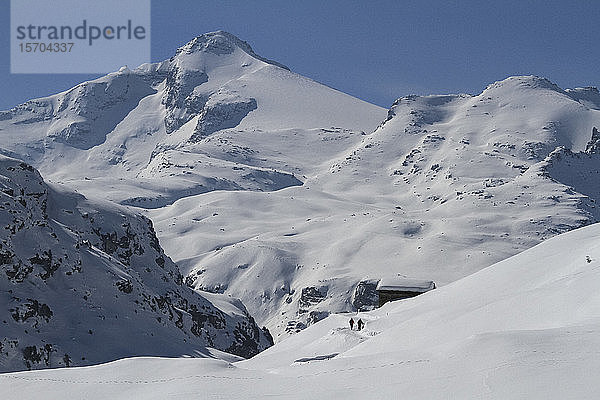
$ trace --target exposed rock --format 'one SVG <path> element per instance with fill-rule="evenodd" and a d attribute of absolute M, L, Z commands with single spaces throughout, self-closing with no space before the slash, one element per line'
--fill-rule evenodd
<path fill-rule="evenodd" d="M 199 119 L 193 135 L 190 139 L 190 142 L 196 142 L 219 130 L 223 129 L 232 128 L 238 125 L 241 121 L 248 113 L 257 108 L 257 103 L 255 99 L 238 99 L 228 102 L 221 101 L 207 103 L 202 112 Z"/>
<path fill-rule="evenodd" d="M 189 69 L 181 68 L 175 65 L 170 70 L 166 80 L 166 87 L 162 102 L 167 108 L 167 113 L 165 117 L 165 125 L 167 133 L 170 133 L 177 129 L 201 112 L 208 98 L 204 96 L 194 93 L 194 89 L 198 86 L 208 81 L 208 76 L 204 71 L 193 69 Z"/>
<path fill-rule="evenodd" d="M 589 154 L 596 154 L 600 153 L 600 133 L 596 127 L 593 127 L 590 141 L 587 143 L 585 152 Z"/>
<path fill-rule="evenodd" d="M 379 280 L 373 279 L 367 279 L 359 282 L 356 286 L 354 290 L 352 295 L 351 302 L 354 308 L 358 311 L 367 311 L 372 310 L 378 307 L 379 302 L 379 298 L 376 289 Z"/>
<path fill-rule="evenodd" d="M 241 302 L 234 299 L 215 297 L 218 302 L 228 302 L 226 313 L 209 300 L 183 284 L 183 277 L 176 265 L 163 253 L 150 221 L 121 207 L 91 202 L 79 195 L 67 192 L 57 192 L 46 185 L 36 170 L 16 160 L 0 156 L 0 200 L 7 207 L 0 209 L 0 280 L 0 313 L 5 321 L 0 336 L 0 371 L 84 365 L 130 356 L 152 354 L 170 356 L 208 354 L 206 346 L 249 357 L 272 345 L 272 337 L 258 327 Z"/>
<path fill-rule="evenodd" d="M 299 314 L 308 312 L 311 307 L 323 301 L 327 295 L 328 288 L 324 286 L 318 287 L 311 286 L 303 288 L 301 292 L 301 296 L 298 303 L 299 305 Z"/>

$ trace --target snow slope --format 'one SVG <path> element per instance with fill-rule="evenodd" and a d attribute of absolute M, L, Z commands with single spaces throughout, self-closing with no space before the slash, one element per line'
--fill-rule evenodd
<path fill-rule="evenodd" d="M 409 96 L 397 101 L 380 127 L 323 164 L 298 187 L 289 187 L 273 193 L 241 192 L 215 192 L 179 200 L 171 206 L 149 211 L 148 216 L 155 221 L 159 238 L 187 275 L 190 284 L 200 289 L 240 296 L 259 322 L 265 323 L 276 337 L 284 337 L 307 326 L 331 312 L 352 311 L 378 303 L 372 291 L 380 278 L 399 276 L 432 280 L 442 286 L 515 254 L 557 234 L 597 221 L 600 215 L 596 204 L 600 201 L 597 178 L 600 162 L 592 133 L 600 124 L 597 91 L 588 88 L 564 91 L 544 78 L 528 76 L 509 78 L 491 85 L 479 95 Z M 183 245 L 192 239 L 194 248 Z M 370 298 L 358 292 L 371 291 Z"/>
<path fill-rule="evenodd" d="M 239 300 L 221 295 L 207 294 L 203 296 L 183 285 L 183 277 L 175 264 L 164 254 L 149 220 L 111 203 L 87 200 L 82 196 L 60 187 L 48 186 L 34 168 L 18 160 L 0 156 L 0 320 L 0 371 L 94 364 L 136 355 L 190 356 L 232 358 L 223 351 L 246 357 L 252 356 L 272 344 L 270 334 L 260 329 Z"/>
<path fill-rule="evenodd" d="M 186 398 L 197 396 L 204 398 L 264 398 L 268 396 L 289 399 L 318 398 L 366 398 L 425 397 L 429 399 L 465 398 L 504 399 L 595 399 L 599 391 L 600 299 L 597 288 L 600 284 L 600 247 L 597 242 L 600 226 L 596 224 L 552 238 L 533 248 L 453 283 L 415 298 L 389 303 L 380 309 L 358 314 L 367 323 L 363 332 L 350 331 L 347 325 L 350 314 L 333 315 L 248 360 L 234 363 L 204 359 L 187 359 L 133 358 L 93 367 L 24 372 L 0 375 L 0 384 L 7 399 L 44 397 L 50 399 L 63 397 L 66 391 L 73 397 L 100 398 Z"/>

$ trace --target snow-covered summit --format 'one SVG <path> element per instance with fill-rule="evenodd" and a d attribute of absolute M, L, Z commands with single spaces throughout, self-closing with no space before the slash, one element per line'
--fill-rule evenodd
<path fill-rule="evenodd" d="M 488 85 L 483 94 L 488 94 L 488 91 L 492 91 L 500 89 L 509 90 L 532 88 L 535 89 L 541 89 L 552 90 L 560 93 L 564 93 L 564 90 L 547 78 L 534 75 L 526 75 L 522 76 L 512 76 Z"/>
<path fill-rule="evenodd" d="M 297 174 L 303 175 L 316 160 L 324 160 L 340 150 L 340 146 L 319 149 L 315 157 L 281 160 L 270 142 L 322 142 L 314 132 L 334 127 L 354 135 L 342 141 L 353 142 L 363 132 L 371 132 L 383 118 L 384 110 L 296 74 L 277 63 L 259 56 L 244 42 L 229 33 L 219 31 L 199 36 L 181 48 L 168 60 L 131 69 L 123 69 L 56 95 L 31 101 L 0 113 L 0 153 L 17 156 L 36 166 L 50 179 L 76 181 L 89 188 L 89 180 L 104 180 L 110 169 L 111 182 L 105 182 L 103 192 L 113 201 L 153 208 L 171 203 L 178 198 L 214 190 L 274 190 L 302 183 Z M 122 178 L 117 188 L 112 177 Z M 80 166 L 74 171 L 73 162 Z"/>
<path fill-rule="evenodd" d="M 250 45 L 229 32 L 220 30 L 213 32 L 205 33 L 193 39 L 183 46 L 176 50 L 176 57 L 183 53 L 188 55 L 199 52 L 205 52 L 212 53 L 217 55 L 230 54 L 234 52 L 237 47 L 249 55 L 259 60 L 285 69 L 289 68 L 275 61 L 267 59 L 255 53 Z"/>

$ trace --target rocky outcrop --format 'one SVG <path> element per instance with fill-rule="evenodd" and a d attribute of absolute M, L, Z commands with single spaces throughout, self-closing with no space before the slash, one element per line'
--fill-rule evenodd
<path fill-rule="evenodd" d="M 600 153 L 600 133 L 596 127 L 593 127 L 590 141 L 587 143 L 585 152 L 589 154 L 596 154 Z"/>
<path fill-rule="evenodd" d="M 174 66 L 169 70 L 166 80 L 166 84 L 162 102 L 166 107 L 165 125 L 167 133 L 171 133 L 180 127 L 202 111 L 208 97 L 194 92 L 196 87 L 208 81 L 208 75 L 203 71 L 195 69 L 187 69 Z"/>
<path fill-rule="evenodd" d="M 379 280 L 373 279 L 367 279 L 359 281 L 354 290 L 352 295 L 351 302 L 354 308 L 358 311 L 367 311 L 372 310 L 378 307 L 379 301 L 379 297 L 376 288 Z"/>
<path fill-rule="evenodd" d="M 222 129 L 232 128 L 238 125 L 246 115 L 257 108 L 257 104 L 256 100 L 252 98 L 248 99 L 238 99 L 214 100 L 211 98 L 204 108 L 201 113 L 193 135 L 190 139 L 190 142 L 197 142 L 213 133 Z"/>
<path fill-rule="evenodd" d="M 266 331 L 259 328 L 241 303 L 221 296 L 207 299 L 183 284 L 183 278 L 176 265 L 164 254 L 149 220 L 117 206 L 90 202 L 79 195 L 54 189 L 45 184 L 38 172 L 30 166 L 15 159 L 0 157 L 0 301 L 0 370 L 5 371 L 91 364 L 134 355 L 159 355 L 172 356 L 208 354 L 206 347 L 212 347 L 248 358 L 271 345 L 273 340 Z M 228 305 L 226 312 L 215 306 L 214 302 Z"/>

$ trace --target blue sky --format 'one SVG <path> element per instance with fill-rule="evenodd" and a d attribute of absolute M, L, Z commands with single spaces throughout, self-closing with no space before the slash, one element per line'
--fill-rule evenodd
<path fill-rule="evenodd" d="M 393 1 L 323 1 L 228 1 L 188 0 L 166 1 L 152 0 L 152 61 L 161 61 L 173 55 L 175 49 L 201 33 L 221 29 L 231 32 L 251 44 L 256 53 L 287 65 L 294 71 L 347 93 L 387 108 L 398 97 L 413 93 L 420 94 L 460 92 L 479 93 L 487 84 L 511 75 L 532 74 L 545 76 L 562 87 L 600 86 L 600 1 L 525 1 L 453 1 L 449 0 Z M 0 109 L 6 109 L 32 98 L 52 94 L 69 88 L 96 75 L 11 75 L 9 71 L 9 0 L 0 0 Z"/>

